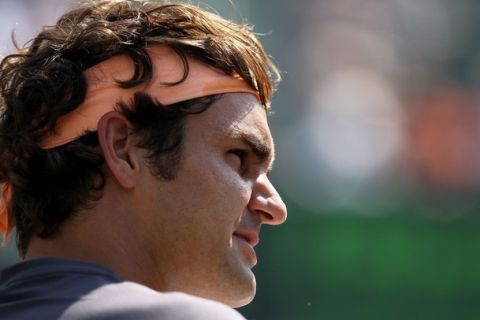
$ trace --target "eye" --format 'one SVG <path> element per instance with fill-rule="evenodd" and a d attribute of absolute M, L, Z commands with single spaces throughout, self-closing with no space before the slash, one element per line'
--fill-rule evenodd
<path fill-rule="evenodd" d="M 237 158 L 238 164 L 236 165 L 238 165 L 237 169 L 241 172 L 244 170 L 246 162 L 247 152 L 246 150 L 238 149 L 233 149 L 228 152 L 228 153 L 232 155 L 236 158 Z"/>

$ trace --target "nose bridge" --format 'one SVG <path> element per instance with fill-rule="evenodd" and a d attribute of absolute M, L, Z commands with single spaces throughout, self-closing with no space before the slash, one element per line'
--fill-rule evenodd
<path fill-rule="evenodd" d="M 287 217 L 287 209 L 282 199 L 266 175 L 260 175 L 256 181 L 253 190 L 250 202 L 250 210 L 261 214 L 262 223 L 273 225 L 278 225 L 284 223 Z"/>

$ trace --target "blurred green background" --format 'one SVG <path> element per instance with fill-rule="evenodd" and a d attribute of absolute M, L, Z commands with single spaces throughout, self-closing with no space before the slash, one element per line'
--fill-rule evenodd
<path fill-rule="evenodd" d="M 480 319 L 480 225 L 478 195 L 480 184 L 480 108 L 478 90 L 480 82 L 480 3 L 476 0 L 383 0 L 274 0 L 212 0 L 193 3 L 213 8 L 224 17 L 253 24 L 262 42 L 282 71 L 284 79 L 272 103 L 274 113 L 269 120 L 276 141 L 277 157 L 272 179 L 289 207 L 289 219 L 284 226 L 264 229 L 258 250 L 260 262 L 256 268 L 258 291 L 255 301 L 240 310 L 248 319 L 308 320 L 383 319 Z M 69 2 L 58 0 L 2 1 L 0 5 L 1 52 L 5 54 L 12 48 L 8 41 L 13 26 L 24 43 L 43 25 L 50 24 L 69 6 Z M 0 269 L 19 259 L 11 245 L 0 252 Z"/>

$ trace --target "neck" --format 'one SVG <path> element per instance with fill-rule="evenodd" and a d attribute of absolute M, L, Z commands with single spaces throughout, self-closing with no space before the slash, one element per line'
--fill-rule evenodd
<path fill-rule="evenodd" d="M 65 258 L 95 263 L 107 267 L 123 280 L 131 281 L 148 285 L 149 280 L 144 275 L 149 275 L 153 264 L 143 250 L 138 249 L 141 245 L 141 239 L 136 232 L 134 215 L 124 197 L 106 192 L 93 209 L 77 212 L 67 221 L 63 223 L 57 233 L 50 238 L 44 239 L 34 236 L 29 244 L 25 259 L 31 259 L 47 257 Z"/>

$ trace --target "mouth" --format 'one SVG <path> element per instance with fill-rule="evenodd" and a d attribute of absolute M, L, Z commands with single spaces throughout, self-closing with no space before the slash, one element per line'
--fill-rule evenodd
<path fill-rule="evenodd" d="M 254 231 L 243 230 L 241 231 L 237 231 L 233 233 L 233 236 L 237 237 L 243 240 L 249 244 L 250 246 L 255 247 L 259 242 L 259 237 L 258 233 Z"/>
<path fill-rule="evenodd" d="M 258 234 L 254 233 L 249 234 L 243 233 L 235 232 L 232 237 L 238 248 L 245 260 L 244 260 L 250 268 L 255 266 L 257 263 L 257 257 L 255 252 L 254 247 L 259 242 L 258 238 Z"/>

